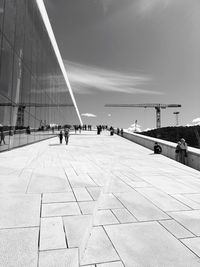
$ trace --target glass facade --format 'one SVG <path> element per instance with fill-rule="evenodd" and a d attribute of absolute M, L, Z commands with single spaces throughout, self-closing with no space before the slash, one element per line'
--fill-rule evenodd
<path fill-rule="evenodd" d="M 50 137 L 53 133 L 54 128 L 57 129 L 57 125 L 71 125 L 79 123 L 79 118 L 70 94 L 53 47 L 37 4 L 35 0 L 0 0 L 0 141 L 1 139 L 0 151 L 2 151 L 44 139 Z"/>

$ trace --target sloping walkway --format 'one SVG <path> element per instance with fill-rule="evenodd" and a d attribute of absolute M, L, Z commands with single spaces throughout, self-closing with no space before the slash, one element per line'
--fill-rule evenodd
<path fill-rule="evenodd" d="M 118 136 L 111 136 L 106 132 L 99 136 L 92 132 L 82 132 L 82 134 L 70 135 L 69 146 L 57 144 L 59 139 L 55 138 L 0 154 L 0 266 L 11 267 L 74 267 L 83 266 L 92 267 L 177 266 L 200 266 L 200 173 L 195 170 L 160 155 L 154 155 L 151 151 Z"/>

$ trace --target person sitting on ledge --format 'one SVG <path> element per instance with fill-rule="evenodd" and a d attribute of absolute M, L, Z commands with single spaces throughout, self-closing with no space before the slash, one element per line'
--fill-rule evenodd
<path fill-rule="evenodd" d="M 160 145 L 159 146 L 157 142 L 155 142 L 154 149 L 154 154 L 161 154 L 162 153 L 162 149 Z"/>

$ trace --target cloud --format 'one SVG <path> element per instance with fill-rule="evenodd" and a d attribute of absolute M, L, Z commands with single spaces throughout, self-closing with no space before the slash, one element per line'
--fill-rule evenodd
<path fill-rule="evenodd" d="M 173 0 L 139 0 L 138 3 L 138 10 L 141 15 L 147 15 L 151 13 L 152 12 L 157 9 L 157 10 L 162 11 L 168 7 L 170 3 L 171 3 L 175 0 L 171 1 Z"/>
<path fill-rule="evenodd" d="M 195 118 L 197 119 L 193 119 L 192 123 L 195 125 L 200 125 L 200 118 Z"/>
<path fill-rule="evenodd" d="M 107 12 L 110 6 L 113 1 L 114 0 L 102 0 L 99 2 L 101 2 L 103 9 L 104 13 L 108 13 Z"/>
<path fill-rule="evenodd" d="M 96 115 L 89 113 L 82 113 L 81 116 L 86 117 L 98 117 Z"/>
<path fill-rule="evenodd" d="M 151 83 L 153 79 L 150 76 L 141 74 L 131 73 L 123 73 L 106 69 L 100 68 L 96 66 L 92 66 L 64 60 L 64 62 L 73 91 L 80 94 L 89 94 L 97 92 L 95 91 L 114 92 L 118 92 L 132 94 L 141 94 L 158 95 L 162 95 L 163 93 L 156 91 L 140 88 L 141 86 L 145 87 Z"/>

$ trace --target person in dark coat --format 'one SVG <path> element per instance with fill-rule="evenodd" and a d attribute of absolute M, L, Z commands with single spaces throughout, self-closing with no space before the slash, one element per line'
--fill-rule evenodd
<path fill-rule="evenodd" d="M 155 142 L 154 149 L 154 154 L 161 154 L 162 153 L 162 149 L 160 145 L 159 146 L 157 142 Z"/>
<path fill-rule="evenodd" d="M 64 134 L 66 145 L 68 145 L 69 137 L 69 129 L 66 129 L 64 133 Z"/>
<path fill-rule="evenodd" d="M 5 144 L 6 144 L 5 141 L 5 135 L 3 131 L 4 130 L 1 130 L 0 135 L 0 146 L 2 142 Z"/>
<path fill-rule="evenodd" d="M 114 129 L 111 125 L 110 130 L 110 134 L 112 137 L 114 133 Z"/>
<path fill-rule="evenodd" d="M 63 136 L 63 134 L 62 129 L 59 134 L 60 144 L 62 144 Z"/>

